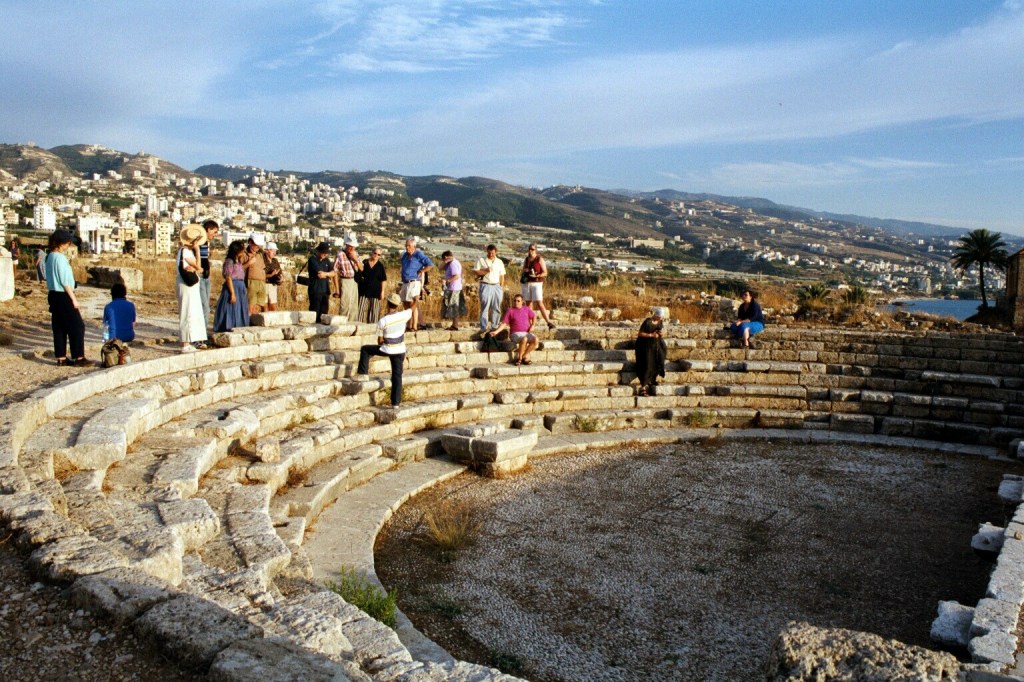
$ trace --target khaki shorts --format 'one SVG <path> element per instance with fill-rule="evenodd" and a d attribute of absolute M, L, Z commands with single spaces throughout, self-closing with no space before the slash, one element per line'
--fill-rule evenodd
<path fill-rule="evenodd" d="M 403 283 L 400 292 L 400 296 L 404 302 L 409 302 L 416 300 L 420 297 L 422 290 L 422 283 L 416 279 L 412 281 Z"/>
<path fill-rule="evenodd" d="M 266 284 L 265 280 L 250 280 L 246 282 L 250 306 L 266 306 L 268 300 Z"/>

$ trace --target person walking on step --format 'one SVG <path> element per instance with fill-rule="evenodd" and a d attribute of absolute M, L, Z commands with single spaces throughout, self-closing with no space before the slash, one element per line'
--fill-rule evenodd
<path fill-rule="evenodd" d="M 500 310 L 503 298 L 506 272 L 504 263 L 497 255 L 497 247 L 493 244 L 486 246 L 486 256 L 478 259 L 474 271 L 480 278 L 479 294 L 480 316 L 480 331 L 484 332 L 498 327 L 501 316 Z"/>
<path fill-rule="evenodd" d="M 538 338 L 532 331 L 537 316 L 532 309 L 524 305 L 523 296 L 517 294 L 513 300 L 513 306 L 507 310 L 501 322 L 495 329 L 485 332 L 485 336 L 494 336 L 508 328 L 510 332 L 510 339 L 517 344 L 517 357 L 512 363 L 516 365 L 530 365 L 529 354 L 539 346 Z"/>
<path fill-rule="evenodd" d="M 388 357 L 391 364 L 391 391 L 390 398 L 392 407 L 397 407 L 401 404 L 404 359 L 406 353 L 405 338 L 406 326 L 412 316 L 412 309 L 402 309 L 402 300 L 398 294 L 392 293 L 386 299 L 386 314 L 377 322 L 378 334 L 377 345 L 363 345 L 360 350 L 360 357 L 357 369 L 357 375 L 368 375 L 370 357 L 381 356 Z"/>
<path fill-rule="evenodd" d="M 635 369 L 640 386 L 636 395 L 643 396 L 654 395 L 658 376 L 664 377 L 667 347 L 663 338 L 663 329 L 664 321 L 669 315 L 667 307 L 654 307 L 650 317 L 645 319 L 641 325 L 635 345 Z"/>
<path fill-rule="evenodd" d="M 762 309 L 756 301 L 754 292 L 748 289 L 742 292 L 742 302 L 739 307 L 735 321 L 731 324 L 730 329 L 735 338 L 740 339 L 744 348 L 750 348 L 752 336 L 764 330 L 765 325 Z"/>

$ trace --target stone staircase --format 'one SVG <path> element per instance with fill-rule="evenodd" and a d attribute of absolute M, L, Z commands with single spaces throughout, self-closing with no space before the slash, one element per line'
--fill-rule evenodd
<path fill-rule="evenodd" d="M 0 519 L 31 554 L 30 563 L 46 579 L 71 584 L 74 601 L 132 626 L 186 666 L 209 671 L 215 679 L 492 680 L 514 679 L 488 668 L 454 660 L 401 619 L 396 632 L 372 620 L 321 585 L 331 571 L 349 564 L 373 577 L 372 544 L 381 525 L 410 495 L 469 468 L 485 475 L 504 475 L 525 466 L 529 458 L 629 443 L 667 443 L 706 438 L 776 438 L 807 442 L 864 441 L 931 448 L 991 457 L 1014 455 L 1024 426 L 1024 344 L 1013 336 L 858 332 L 773 328 L 754 351 L 732 348 L 722 328 L 707 325 L 670 328 L 668 373 L 654 396 L 637 396 L 632 367 L 633 325 L 561 328 L 535 352 L 530 366 L 511 366 L 509 352 L 483 353 L 470 331 L 427 330 L 410 335 L 402 406 L 388 407 L 389 362 L 371 361 L 369 378 L 353 376 L 360 346 L 376 339 L 370 325 L 316 324 L 310 313 L 270 313 L 253 319 L 257 326 L 215 336 L 216 350 L 116 367 L 40 391 L 2 416 L 0 428 Z M 992 672 L 1005 665 L 1004 654 L 977 651 L 976 662 Z"/>

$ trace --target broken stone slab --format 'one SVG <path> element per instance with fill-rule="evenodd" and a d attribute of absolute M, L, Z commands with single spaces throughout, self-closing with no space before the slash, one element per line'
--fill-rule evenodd
<path fill-rule="evenodd" d="M 1016 627 L 1019 615 L 1019 606 L 1012 603 L 989 598 L 979 600 L 970 626 L 970 637 L 983 636 L 992 632 L 998 632 L 1013 633 Z"/>
<path fill-rule="evenodd" d="M 940 601 L 938 605 L 938 614 L 931 626 L 930 639 L 946 646 L 965 647 L 969 644 L 971 625 L 975 609 L 960 604 L 956 601 Z"/>
<path fill-rule="evenodd" d="M 275 463 L 280 461 L 281 457 L 280 440 L 272 436 L 266 436 L 256 440 L 254 447 L 256 456 L 259 461 L 266 463 Z"/>
<path fill-rule="evenodd" d="M 993 554 L 999 552 L 1003 545 L 1005 529 L 986 522 L 980 525 L 978 531 L 972 538 L 971 543 L 971 547 L 977 551 Z"/>
<path fill-rule="evenodd" d="M 1015 661 L 1015 654 L 1017 646 L 1017 640 L 1015 635 L 1007 632 L 995 631 L 971 639 L 968 648 L 974 663 L 997 663 L 1003 665 L 1012 665 Z"/>
<path fill-rule="evenodd" d="M 81 526 L 59 513 L 48 511 L 30 515 L 11 521 L 9 525 L 12 531 L 18 534 L 17 541 L 19 546 L 26 549 L 31 549 L 62 538 L 85 534 L 86 532 Z"/>
<path fill-rule="evenodd" d="M 128 560 L 122 555 L 115 552 L 104 543 L 89 535 L 77 535 L 58 539 L 35 550 L 30 557 L 29 565 L 36 573 L 56 582 L 71 582 L 81 577 L 128 565 Z"/>
<path fill-rule="evenodd" d="M 330 614 L 313 609 L 302 603 L 285 603 L 277 607 L 267 614 L 269 620 L 293 641 L 308 649 L 336 659 L 346 658 L 351 659 L 354 654 L 352 644 L 344 634 L 342 621 Z"/>
<path fill-rule="evenodd" d="M 361 671 L 352 663 L 335 661 L 298 646 L 282 638 L 250 639 L 235 642 L 217 654 L 209 670 L 208 677 L 212 682 L 251 682 L 256 679 L 265 682 L 372 682 L 372 678 Z"/>
<path fill-rule="evenodd" d="M 180 584 L 183 574 L 182 560 L 185 550 L 184 541 L 169 528 L 164 527 L 126 534 L 108 544 L 119 554 L 125 557 L 131 565 L 173 585 Z"/>
<path fill-rule="evenodd" d="M 76 606 L 111 619 L 120 624 L 128 623 L 156 604 L 166 601 L 176 594 L 166 583 L 134 568 L 117 568 L 81 578 L 75 581 L 70 590 L 71 602 Z"/>
<path fill-rule="evenodd" d="M 268 311 L 250 316 L 250 326 L 257 327 L 283 326 L 298 325 L 312 325 L 317 323 L 317 315 L 315 311 Z"/>
<path fill-rule="evenodd" d="M 771 682 L 810 682 L 824 679 L 839 680 L 913 681 L 928 680 L 951 682 L 958 679 L 960 664 L 953 655 L 906 644 L 872 634 L 835 628 L 820 628 L 804 623 L 791 622 L 776 639 L 769 655 L 765 679 Z"/>
<path fill-rule="evenodd" d="M 190 498 L 157 503 L 157 510 L 163 523 L 181 538 L 186 550 L 196 550 L 214 538 L 220 531 L 220 520 L 210 507 L 208 502 L 202 498 Z"/>
<path fill-rule="evenodd" d="M 263 634 L 262 629 L 239 616 L 211 602 L 192 595 L 178 595 L 151 608 L 134 622 L 134 628 L 138 636 L 153 643 L 183 667 L 200 670 L 208 668 L 219 653 L 235 642 L 260 638 Z"/>
<path fill-rule="evenodd" d="M 1015 504 L 1020 503 L 1024 494 L 1024 478 L 1018 475 L 1006 474 L 1000 484 L 998 490 L 998 494 L 1001 499 L 1007 502 Z"/>

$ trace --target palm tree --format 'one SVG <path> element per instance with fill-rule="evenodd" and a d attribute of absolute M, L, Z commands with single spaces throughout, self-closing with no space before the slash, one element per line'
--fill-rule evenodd
<path fill-rule="evenodd" d="M 998 269 L 1005 270 L 1008 259 L 1008 254 L 1000 233 L 993 233 L 985 229 L 977 229 L 960 238 L 960 244 L 951 259 L 952 265 L 962 273 L 977 263 L 979 270 L 979 278 L 983 307 L 988 308 L 985 284 L 985 265 L 989 264 Z"/>

